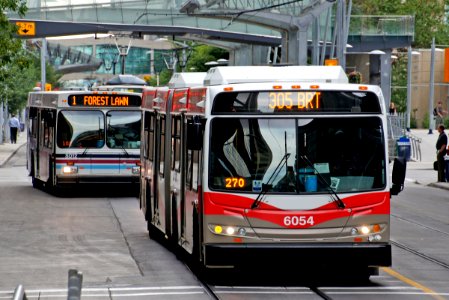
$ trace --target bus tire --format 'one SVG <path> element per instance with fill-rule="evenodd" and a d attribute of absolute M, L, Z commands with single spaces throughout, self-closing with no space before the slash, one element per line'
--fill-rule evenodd
<path fill-rule="evenodd" d="M 192 252 L 189 259 L 189 263 L 192 269 L 194 269 L 197 274 L 203 274 L 205 269 L 201 262 L 200 257 L 200 253 L 201 249 L 200 244 L 200 228 L 198 212 L 197 211 L 195 207 L 192 214 L 193 226 L 192 231 L 193 229 L 193 239 Z"/>
<path fill-rule="evenodd" d="M 45 182 L 45 187 L 48 193 L 54 194 L 56 190 L 54 183 L 54 171 L 53 164 L 50 157 L 49 170 L 49 176 L 46 183 Z"/>
<path fill-rule="evenodd" d="M 32 175 L 32 184 L 33 188 L 39 189 L 40 187 L 40 183 L 38 182 L 39 180 L 34 177 L 36 176 Z"/>
<path fill-rule="evenodd" d="M 145 184 L 146 185 L 145 198 L 145 219 L 147 222 L 151 222 L 152 221 L 153 211 L 152 213 L 151 198 L 151 186 L 149 182 L 147 180 Z"/>

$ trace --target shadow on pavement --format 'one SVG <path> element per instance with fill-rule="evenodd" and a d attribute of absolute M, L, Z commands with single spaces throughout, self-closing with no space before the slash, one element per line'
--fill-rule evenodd
<path fill-rule="evenodd" d="M 294 264 L 287 266 L 264 266 L 262 261 L 259 266 L 252 267 L 248 266 L 234 269 L 215 269 L 199 272 L 195 270 L 195 274 L 201 279 L 208 284 L 218 286 L 265 286 L 270 287 L 283 286 L 296 286 L 317 287 L 321 286 L 332 287 L 346 287 L 350 286 L 369 287 L 379 286 L 367 278 L 365 271 L 355 270 L 351 270 L 347 268 L 332 269 L 323 267 L 311 266 L 303 266 Z"/>

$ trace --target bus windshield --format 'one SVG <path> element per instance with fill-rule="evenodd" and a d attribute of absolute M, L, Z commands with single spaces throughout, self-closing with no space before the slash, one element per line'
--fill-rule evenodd
<path fill-rule="evenodd" d="M 107 146 L 110 148 L 140 149 L 140 137 L 141 115 L 140 111 L 109 111 L 107 114 L 107 130 L 106 134 Z"/>
<path fill-rule="evenodd" d="M 72 111 L 64 110 L 59 112 L 57 128 L 57 145 L 61 148 L 101 148 L 104 144 L 104 114 L 100 111 L 82 111 L 74 110 Z"/>
<path fill-rule="evenodd" d="M 100 111 L 85 110 L 63 110 L 59 112 L 57 128 L 57 145 L 61 148 L 103 148 L 105 144 L 108 148 L 140 149 L 140 111 L 110 111 L 106 113 L 107 129 L 105 135 L 105 117 L 104 112 Z"/>
<path fill-rule="evenodd" d="M 309 118 L 288 118 L 284 119 L 264 118 L 236 118 L 216 117 L 211 122 L 209 186 L 211 189 L 260 193 L 263 184 L 269 193 L 310 193 L 329 192 L 331 188 L 336 192 L 357 192 L 384 188 L 386 183 L 385 172 L 385 159 L 384 140 L 381 119 L 377 117 L 365 117 L 349 118 L 345 117 Z"/>

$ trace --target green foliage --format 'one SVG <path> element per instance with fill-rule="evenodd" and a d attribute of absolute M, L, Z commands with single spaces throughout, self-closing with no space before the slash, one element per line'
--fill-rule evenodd
<path fill-rule="evenodd" d="M 20 84 L 19 76 L 24 74 L 24 70 L 28 68 L 30 61 L 28 57 L 23 49 L 21 40 L 15 38 L 15 34 L 17 31 L 17 25 L 10 23 L 5 13 L 7 11 L 12 11 L 17 12 L 20 16 L 24 16 L 26 9 L 26 2 L 18 0 L 2 0 L 0 3 L 0 79 L 0 101 L 3 102 L 15 93 L 15 86 Z"/>
<path fill-rule="evenodd" d="M 351 83 L 360 84 L 362 81 L 362 75 L 361 73 L 357 71 L 354 71 L 348 74 L 348 79 L 349 83 Z"/>
<path fill-rule="evenodd" d="M 200 45 L 195 47 L 186 67 L 186 70 L 193 70 L 196 72 L 205 72 L 209 70 L 210 66 L 206 66 L 205 63 L 212 61 L 216 61 L 221 58 L 228 59 L 229 55 L 227 51 L 220 48 L 215 47 L 207 45 Z"/>
<path fill-rule="evenodd" d="M 449 26 L 445 18 L 449 4 L 449 0 L 425 0 L 387 0 L 354 0 L 352 14 L 377 15 L 415 15 L 415 32 L 414 47 L 430 48 L 432 37 L 435 37 L 436 44 L 449 44 Z"/>
<path fill-rule="evenodd" d="M 229 55 L 227 51 L 220 48 L 215 47 L 207 45 L 190 45 L 192 48 L 192 52 L 185 67 L 186 72 L 206 72 L 211 67 L 204 64 L 207 62 L 212 61 L 216 61 L 221 58 L 228 59 Z M 172 76 L 173 71 L 165 68 L 165 64 L 163 62 L 163 58 L 161 53 L 155 53 L 155 71 L 159 73 L 159 86 L 167 85 Z M 153 76 L 147 81 L 150 86 L 157 86 L 157 76 Z M 181 69 L 178 63 L 177 72 L 181 72 Z"/>
<path fill-rule="evenodd" d="M 445 128 L 449 128 L 449 118 L 445 117 L 443 120 L 443 125 L 444 123 Z"/>
<path fill-rule="evenodd" d="M 408 58 L 407 56 L 407 52 L 398 52 L 398 57 L 394 62 L 392 66 L 392 87 L 391 102 L 395 103 L 397 111 L 400 112 L 406 112 L 407 106 L 407 88 L 406 90 L 407 82 L 407 62 Z"/>
<path fill-rule="evenodd" d="M 160 86 L 162 86 L 167 85 L 171 77 L 173 72 L 170 70 L 166 69 L 159 73 L 159 87 Z M 149 85 L 154 86 L 158 86 L 157 83 L 157 77 L 158 75 L 154 75 L 156 76 L 152 76 L 150 80 L 148 82 Z"/>
<path fill-rule="evenodd" d="M 416 117 L 411 117 L 410 120 L 410 128 L 414 129 L 417 128 L 417 122 Z"/>
<path fill-rule="evenodd" d="M 0 91 L 2 99 L 8 103 L 8 109 L 10 113 L 16 113 L 25 108 L 28 94 L 36 85 L 41 79 L 40 61 L 38 57 L 29 52 L 19 54 L 27 59 L 22 62 L 15 65 L 9 65 L 8 76 L 4 78 L 0 85 L 6 87 Z M 58 88 L 58 81 L 61 76 L 55 70 L 51 65 L 47 64 L 46 69 L 46 75 L 47 83 L 52 84 L 53 89 Z"/>
<path fill-rule="evenodd" d="M 429 128 L 430 122 L 429 115 L 427 112 L 424 116 L 422 124 L 423 129 L 424 128 Z"/>

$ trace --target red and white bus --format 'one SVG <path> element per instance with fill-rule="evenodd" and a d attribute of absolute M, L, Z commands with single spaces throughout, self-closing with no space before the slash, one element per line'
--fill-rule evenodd
<path fill-rule="evenodd" d="M 378 266 L 391 266 L 390 225 L 390 196 L 402 191 L 405 174 L 405 163 L 401 160 L 396 164 L 391 185 L 388 160 L 386 111 L 382 94 L 378 86 L 349 84 L 346 75 L 340 67 L 311 66 L 261 67 L 219 67 L 210 69 L 201 87 L 151 90 L 143 104 L 142 162 L 140 203 L 147 222 L 150 236 L 159 235 L 167 238 L 206 268 L 228 267 L 263 262 L 338 265 L 345 268 L 353 267 L 358 272 L 369 277 Z"/>
<path fill-rule="evenodd" d="M 112 91 L 54 91 L 52 92 L 29 92 L 27 111 L 28 143 L 28 170 L 34 186 L 44 186 L 50 190 L 55 190 L 60 187 L 82 183 L 132 183 L 139 184 L 140 165 L 141 93 L 120 92 Z"/>

